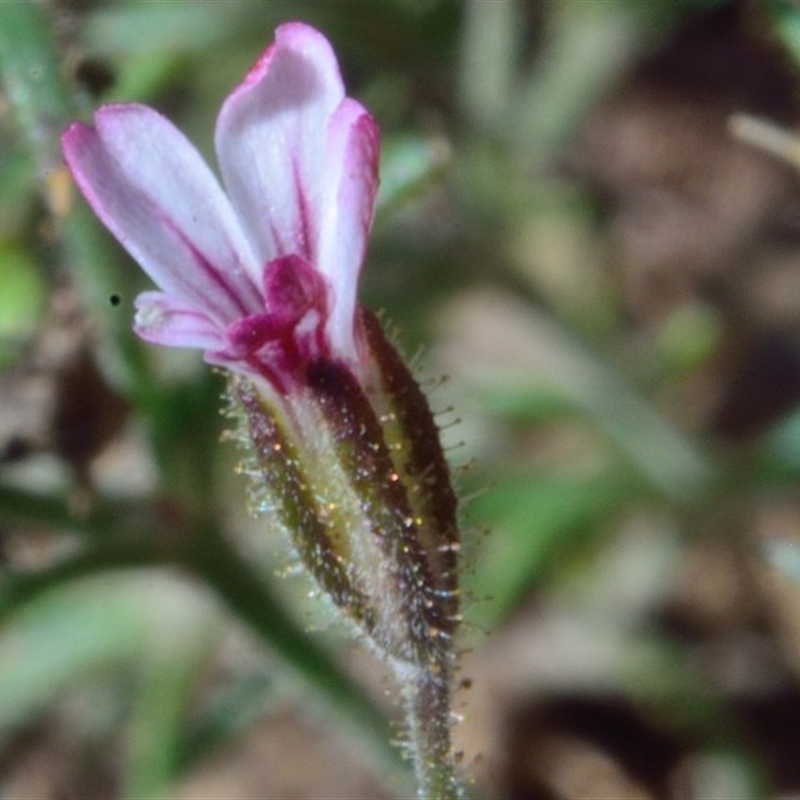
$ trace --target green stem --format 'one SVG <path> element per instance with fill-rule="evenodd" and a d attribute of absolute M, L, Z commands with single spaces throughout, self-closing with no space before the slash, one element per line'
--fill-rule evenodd
<path fill-rule="evenodd" d="M 0 623 L 23 605 L 56 586 L 113 569 L 130 569 L 157 566 L 163 563 L 162 554 L 149 542 L 126 539 L 122 541 L 116 539 L 97 546 L 87 548 L 75 556 L 64 559 L 51 567 L 28 573 L 4 575 L 0 584 Z"/>
<path fill-rule="evenodd" d="M 0 483 L 0 521 L 40 527 L 60 533 L 66 530 L 91 535 L 98 533 L 93 514 L 91 518 L 77 518 L 71 513 L 65 500 L 59 497 L 38 492 L 33 492 Z"/>

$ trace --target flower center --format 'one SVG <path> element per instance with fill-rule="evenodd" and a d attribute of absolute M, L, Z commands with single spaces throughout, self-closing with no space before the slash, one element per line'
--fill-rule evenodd
<path fill-rule="evenodd" d="M 263 288 L 266 312 L 245 317 L 229 325 L 227 331 L 229 341 L 235 354 L 255 365 L 273 382 L 282 385 L 312 358 L 325 353 L 324 325 L 328 317 L 329 291 L 326 280 L 302 257 L 293 254 L 276 258 L 265 265 L 263 276 Z"/>

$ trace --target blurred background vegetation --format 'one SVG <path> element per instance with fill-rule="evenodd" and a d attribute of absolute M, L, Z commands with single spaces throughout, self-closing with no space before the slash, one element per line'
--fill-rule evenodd
<path fill-rule="evenodd" d="M 223 381 L 194 355 L 145 347 L 131 335 L 132 301 L 145 279 L 76 198 L 61 164 L 57 137 L 68 122 L 109 101 L 143 101 L 165 112 L 210 156 L 215 111 L 285 20 L 301 19 L 319 27 L 335 44 L 349 89 L 378 117 L 384 139 L 380 207 L 363 279 L 363 301 L 389 319 L 429 387 L 463 497 L 467 602 L 456 735 L 475 798 L 739 798 L 791 796 L 800 792 L 800 237 L 800 194 L 795 165 L 733 138 L 730 115 L 749 113 L 791 130 L 800 127 L 800 8 L 791 1 L 731 2 L 720 0 L 7 0 L 0 4 L 0 751 L 0 798 L 409 797 L 408 772 L 387 742 L 396 733 L 392 686 L 293 572 L 291 556 L 250 517 L 235 445 L 224 440 Z"/>

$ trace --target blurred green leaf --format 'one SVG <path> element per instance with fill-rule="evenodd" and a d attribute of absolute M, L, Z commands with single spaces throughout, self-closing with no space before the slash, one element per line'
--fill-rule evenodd
<path fill-rule="evenodd" d="M 120 591 L 116 579 L 100 578 L 62 585 L 42 594 L 7 620 L 0 632 L 0 733 L 7 735 L 16 726 L 39 714 L 67 690 L 101 670 L 119 666 L 140 656 L 149 637 L 149 619 L 142 613 L 141 598 L 125 590 Z"/>
<path fill-rule="evenodd" d="M 159 53 L 163 59 L 165 55 L 192 52 L 202 53 L 212 48 L 253 22 L 254 4 L 245 0 L 226 0 L 226 2 L 205 2 L 201 3 L 183 2 L 118 2 L 102 6 L 89 15 L 85 30 L 85 37 L 93 52 L 106 55 Z"/>
<path fill-rule="evenodd" d="M 474 573 L 469 576 L 469 586 L 478 600 L 468 617 L 481 627 L 492 628 L 510 612 L 525 594 L 526 590 L 542 581 L 550 570 L 582 546 L 592 542 L 602 533 L 609 518 L 646 491 L 629 476 L 605 474 L 588 478 L 526 475 L 505 478 L 470 505 L 470 523 L 492 531 L 488 546 L 480 549 L 475 559 Z M 490 598 L 487 602 L 479 602 L 482 597 Z"/>
<path fill-rule="evenodd" d="M 72 107 L 62 81 L 59 49 L 54 46 L 48 18 L 38 4 L 31 2 L 0 3 L 0 77 L 17 119 L 18 124 L 34 155 L 42 178 L 59 167 L 61 160 L 59 135 L 70 114 Z"/>
<path fill-rule="evenodd" d="M 159 797 L 178 772 L 177 743 L 181 740 L 189 699 L 199 672 L 216 640 L 212 634 L 220 617 L 209 599 L 168 574 L 150 571 L 131 572 L 77 580 L 44 592 L 7 620 L 0 632 L 0 734 L 8 735 L 18 725 L 34 717 L 72 688 L 131 664 L 137 665 L 135 712 L 131 723 L 125 797 Z"/>
<path fill-rule="evenodd" d="M 275 683 L 265 671 L 243 675 L 230 684 L 223 687 L 209 697 L 190 723 L 178 751 L 177 761 L 180 771 L 185 770 L 215 749 L 239 735 L 262 717 L 275 693 Z"/>
<path fill-rule="evenodd" d="M 579 416 L 574 403 L 569 400 L 562 391 L 547 383 L 535 384 L 517 384 L 510 382 L 494 383 L 488 382 L 479 384 L 474 387 L 477 402 L 485 413 L 499 416 L 512 423 L 519 424 L 541 424 Z"/>
<path fill-rule="evenodd" d="M 406 136 L 392 138 L 383 143 L 380 170 L 381 180 L 376 212 L 378 216 L 377 224 L 383 223 L 388 218 L 419 198 L 442 177 L 450 161 L 449 145 L 442 139 L 424 139 L 420 137 Z"/>
<path fill-rule="evenodd" d="M 764 5 L 769 11 L 775 23 L 776 30 L 781 40 L 788 49 L 796 62 L 800 64 L 800 8 L 797 3 L 790 0 L 768 0 Z"/>
<path fill-rule="evenodd" d="M 199 679 L 218 643 L 214 622 L 219 621 L 214 608 L 206 601 L 199 606 L 188 597 L 179 602 L 181 593 L 170 596 L 168 584 L 158 587 L 162 598 L 148 597 L 148 602 L 158 601 L 162 611 L 156 625 L 151 627 L 151 650 L 141 666 L 128 738 L 128 749 L 123 781 L 122 796 L 131 799 L 163 797 L 180 773 L 179 749 L 183 739 L 190 703 Z"/>
<path fill-rule="evenodd" d="M 776 471 L 787 474 L 791 478 L 795 477 L 800 469 L 800 409 L 797 409 L 781 422 L 775 426 L 767 438 L 765 450 L 767 451 L 760 465 L 760 470 L 766 473 Z"/>
<path fill-rule="evenodd" d="M 7 141 L 0 130 L 0 240 L 6 241 L 18 237 L 31 213 L 36 194 L 36 184 L 35 163 L 29 152 L 19 146 L 18 141 Z"/>
<path fill-rule="evenodd" d="M 629 60 L 635 36 L 635 20 L 616 3 L 597 3 L 592 0 L 555 0 L 547 19 L 545 45 L 546 51 L 526 75 L 520 75 L 519 88 L 507 110 L 515 113 L 511 120 L 506 116 L 506 136 L 530 154 L 530 158 L 539 163 L 565 144 L 583 114 L 618 78 Z"/>
<path fill-rule="evenodd" d="M 528 395 L 532 407 L 540 406 L 542 397 L 559 395 L 612 443 L 638 471 L 640 475 L 671 500 L 682 504 L 692 502 L 712 488 L 718 477 L 716 468 L 701 450 L 631 386 L 625 375 L 587 346 L 572 332 L 539 310 L 509 299 L 502 302 L 516 339 L 515 350 L 525 353 L 514 361 L 478 359 L 464 368 L 464 378 L 474 393 L 480 397 L 489 391 L 496 397 L 505 393 L 520 408 Z"/>
<path fill-rule="evenodd" d="M 30 338 L 37 331 L 47 300 L 46 292 L 47 287 L 38 264 L 24 247 L 15 242 L 8 241 L 4 242 L 0 241 L 0 285 L 3 289 L 0 293 L 0 367 L 9 356 L 9 345 Z"/>
<path fill-rule="evenodd" d="M 661 360 L 673 375 L 683 375 L 707 362 L 719 346 L 723 334 L 721 318 L 711 308 L 698 305 L 685 305 L 678 309 L 659 330 L 658 348 Z"/>
<path fill-rule="evenodd" d="M 107 352 L 106 374 L 115 385 L 122 385 L 131 393 L 136 384 L 145 385 L 149 380 L 138 344 L 134 342 L 129 320 L 122 321 L 120 315 L 110 313 L 109 296 L 125 291 L 129 284 L 120 269 L 120 252 L 82 201 L 76 198 L 71 189 L 71 181 L 63 164 L 60 141 L 61 133 L 76 116 L 77 104 L 69 90 L 59 57 L 59 49 L 47 8 L 36 2 L 0 2 L 0 78 L 10 101 L 11 109 L 36 168 L 40 191 L 63 238 L 63 242 L 76 282 L 94 319 L 103 324 L 103 332 L 112 334 L 102 340 Z"/>
<path fill-rule="evenodd" d="M 104 102 L 140 102 L 150 99 L 159 92 L 165 90 L 178 74 L 184 62 L 181 54 L 155 52 L 144 54 L 134 54 L 120 60 L 118 77 L 110 91 L 103 96 Z"/>

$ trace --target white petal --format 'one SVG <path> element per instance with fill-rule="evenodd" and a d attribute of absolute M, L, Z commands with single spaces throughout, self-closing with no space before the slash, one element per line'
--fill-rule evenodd
<path fill-rule="evenodd" d="M 317 267 L 326 277 L 333 290 L 334 300 L 328 325 L 328 336 L 333 350 L 349 356 L 355 356 L 353 332 L 359 274 L 366 252 L 368 237 L 372 222 L 378 185 L 379 130 L 372 117 L 354 100 L 346 99 L 331 118 L 325 155 L 324 187 L 318 262 Z"/>
<path fill-rule="evenodd" d="M 193 146 L 170 122 L 151 109 L 135 104 L 102 107 L 95 115 L 95 128 L 76 122 L 63 136 L 63 151 L 77 181 L 95 212 L 162 290 L 201 309 L 220 322 L 229 321 L 260 309 L 260 269 L 230 204 L 215 177 Z"/>
<path fill-rule="evenodd" d="M 325 140 L 329 118 L 345 96 L 337 61 L 329 43 L 319 32 L 301 23 L 290 23 L 277 28 L 274 44 L 265 52 L 240 86 L 235 89 L 223 105 L 217 122 L 216 147 L 224 182 L 232 202 L 243 220 L 262 264 L 281 255 L 296 254 L 316 264 L 323 173 L 325 169 Z"/>
<path fill-rule="evenodd" d="M 177 301 L 171 296 L 161 292 L 144 292 L 137 297 L 135 304 L 137 311 L 134 324 L 134 330 L 140 337 L 149 342 L 166 346 L 197 348 L 205 350 L 222 348 L 225 344 L 224 331 L 203 312 L 190 305 Z"/>

